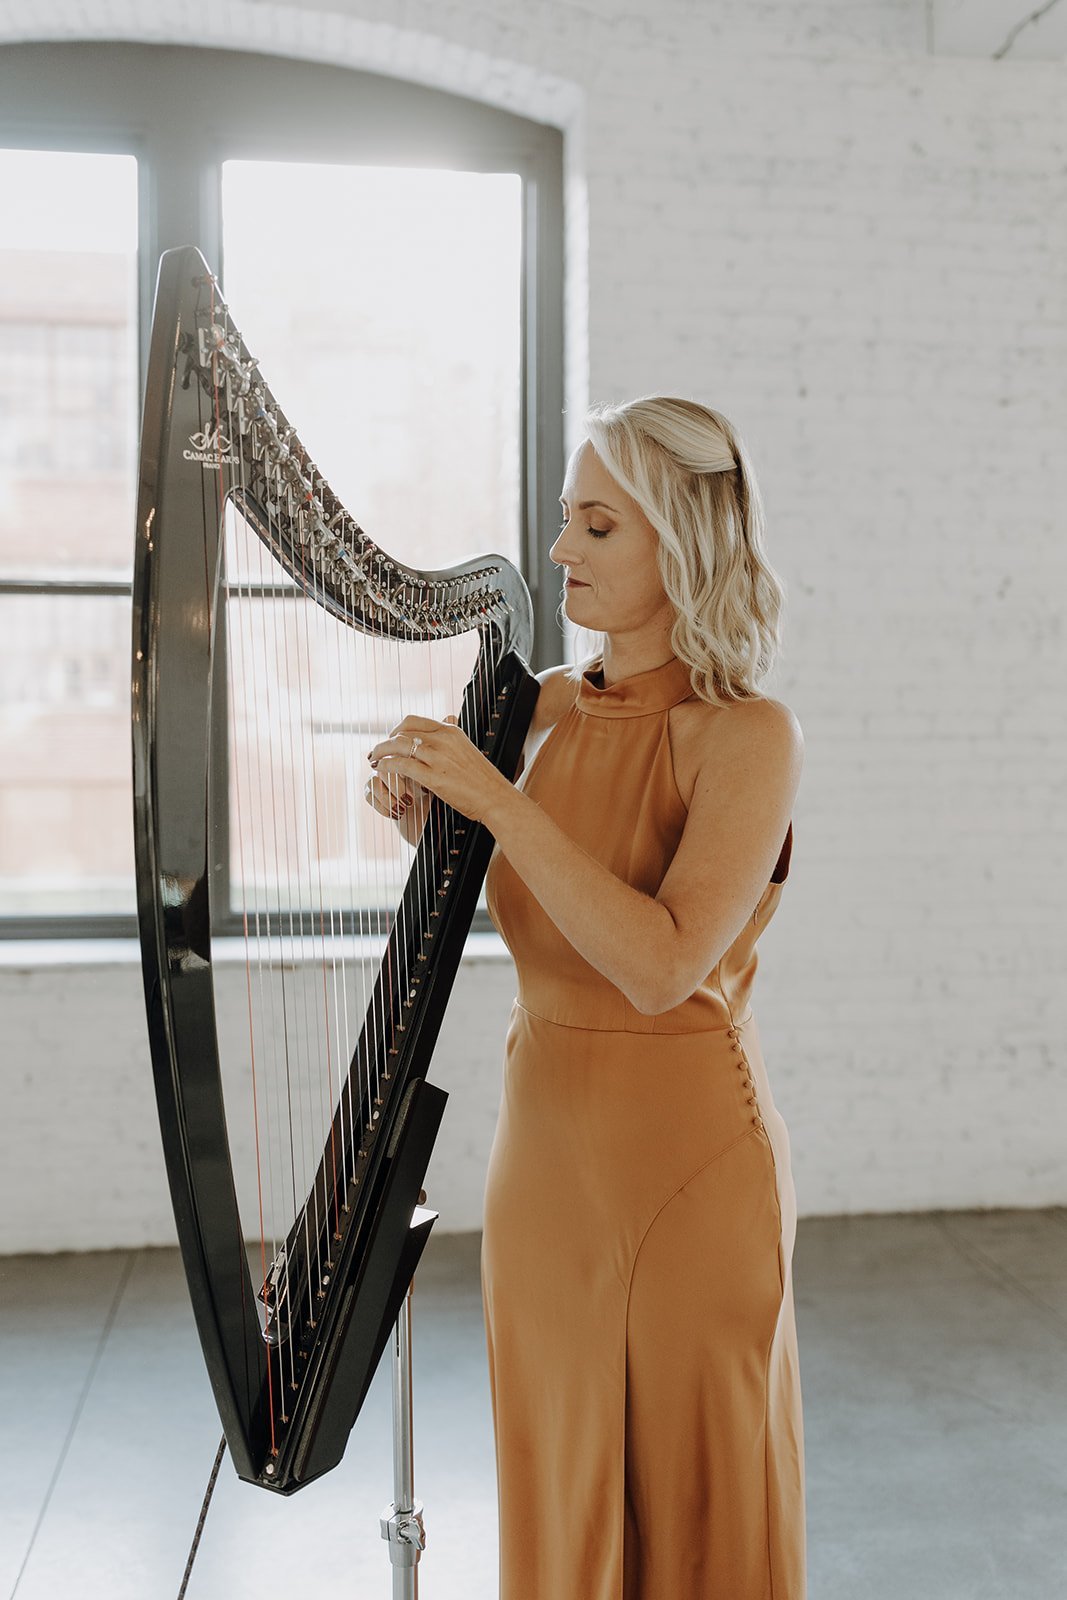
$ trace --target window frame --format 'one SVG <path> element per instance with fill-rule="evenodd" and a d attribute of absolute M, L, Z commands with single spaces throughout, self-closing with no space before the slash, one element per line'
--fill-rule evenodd
<path fill-rule="evenodd" d="M 519 173 L 521 184 L 519 549 L 535 612 L 534 672 L 564 661 L 557 616 L 559 584 L 547 552 L 564 466 L 563 138 L 560 130 L 465 97 L 360 69 L 250 52 L 195 47 L 98 42 L 0 45 L 0 146 L 14 148 L 132 155 L 138 162 L 138 417 L 141 410 L 157 264 L 164 249 L 196 242 L 223 279 L 221 165 L 231 159 L 287 160 Z M 136 914 L 71 915 L 0 916 L 0 939 L 136 938 Z M 132 596 L 132 583 L 93 579 L 0 579 L 0 595 Z M 227 771 L 224 718 L 215 736 L 216 775 Z M 229 814 L 220 806 L 226 895 L 228 902 Z M 233 912 L 212 922 L 219 935 L 239 933 L 241 916 Z M 493 926 L 480 906 L 471 929 L 484 932 Z"/>

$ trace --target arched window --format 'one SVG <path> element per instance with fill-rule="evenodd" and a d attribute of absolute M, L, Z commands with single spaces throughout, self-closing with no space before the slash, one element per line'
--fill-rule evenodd
<path fill-rule="evenodd" d="M 134 932 L 129 737 L 129 613 L 139 401 L 156 264 L 164 248 L 196 242 L 218 272 L 234 315 L 271 386 L 351 513 L 390 551 L 425 568 L 495 549 L 519 563 L 535 598 L 539 668 L 559 659 L 558 582 L 547 556 L 563 472 L 562 136 L 557 129 L 447 93 L 370 73 L 264 55 L 162 46 L 96 43 L 0 47 L 0 702 L 0 929 L 12 936 Z"/>

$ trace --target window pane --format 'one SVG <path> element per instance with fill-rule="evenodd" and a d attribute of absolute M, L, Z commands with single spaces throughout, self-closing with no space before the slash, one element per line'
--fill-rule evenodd
<path fill-rule="evenodd" d="M 0 149 L 0 495 L 0 577 L 129 577 L 132 562 L 138 389 L 137 358 L 137 163 L 131 156 Z"/>
<path fill-rule="evenodd" d="M 276 399 L 347 510 L 390 555 L 420 569 L 438 569 L 492 550 L 520 564 L 520 378 L 522 187 L 520 175 L 231 160 L 223 165 L 223 271 L 226 302 Z M 329 825 L 319 818 L 298 897 L 313 905 L 319 876 L 341 903 L 356 851 L 372 862 L 395 843 L 395 829 L 364 816 L 365 749 L 407 712 L 444 717 L 445 701 L 430 711 L 408 677 L 402 704 L 385 691 L 377 706 L 382 732 L 334 720 L 332 741 L 318 741 L 319 791 L 333 797 Z M 255 717 L 238 712 L 231 773 L 231 818 L 235 815 L 239 773 L 248 762 L 244 788 L 253 794 L 262 779 L 263 754 L 253 755 Z M 264 220 L 282 212 L 306 216 L 308 245 L 264 248 Z M 393 906 L 408 863 L 403 855 L 391 865 L 379 862 L 378 903 Z M 242 911 L 241 881 L 256 881 L 250 844 L 242 870 L 236 836 L 231 861 L 234 910 Z M 228 571 L 235 582 L 259 577 L 257 556 L 228 547 Z M 468 640 L 455 646 L 460 690 L 474 663 Z M 295 736 L 310 762 L 311 736 L 307 729 Z M 234 639 L 251 620 L 234 613 Z M 366 650 L 355 650 L 356 672 L 366 668 Z M 263 608 L 264 616 L 283 612 L 284 602 Z"/>
<path fill-rule="evenodd" d="M 278 402 L 349 512 L 390 555 L 422 569 L 438 568 L 489 550 L 519 561 L 521 179 L 518 174 L 238 161 L 223 166 L 224 289 L 232 313 Z M 299 213 L 308 226 L 289 243 L 264 248 L 264 218 Z"/>
<path fill-rule="evenodd" d="M 127 598 L 0 594 L 0 916 L 129 913 L 134 910 L 130 710 L 130 606 Z"/>

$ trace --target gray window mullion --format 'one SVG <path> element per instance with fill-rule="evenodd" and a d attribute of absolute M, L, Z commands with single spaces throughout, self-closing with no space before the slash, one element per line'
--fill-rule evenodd
<path fill-rule="evenodd" d="M 549 558 L 556 503 L 565 468 L 562 403 L 563 385 L 562 176 L 553 161 L 538 159 L 524 184 L 522 355 L 522 420 L 524 437 L 521 505 L 524 524 L 520 546 L 535 611 L 534 671 L 559 663 L 560 652 L 556 618 L 560 587 L 557 570 Z"/>

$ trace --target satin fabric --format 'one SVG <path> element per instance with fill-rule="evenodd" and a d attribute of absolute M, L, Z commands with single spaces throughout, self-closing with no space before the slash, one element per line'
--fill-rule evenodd
<path fill-rule="evenodd" d="M 791 1274 L 797 1215 L 787 1128 L 773 1102 L 752 1005 L 757 939 L 778 906 L 792 851 L 792 824 L 773 874 L 744 929 L 707 979 L 680 1005 L 657 1016 L 644 1015 L 567 942 L 497 848 L 487 874 L 488 911 L 516 961 L 517 993 L 505 1036 L 502 1100 L 486 1178 L 481 1268 L 496 1455 L 500 1546 L 500 1600 L 806 1600 L 802 1405 Z M 668 709 L 692 694 L 687 667 L 676 658 L 605 688 L 597 667 L 584 673 L 574 704 L 549 733 L 519 784 L 583 849 L 633 887 L 655 895 L 680 840 L 687 812 L 675 782 L 668 733 Z"/>

